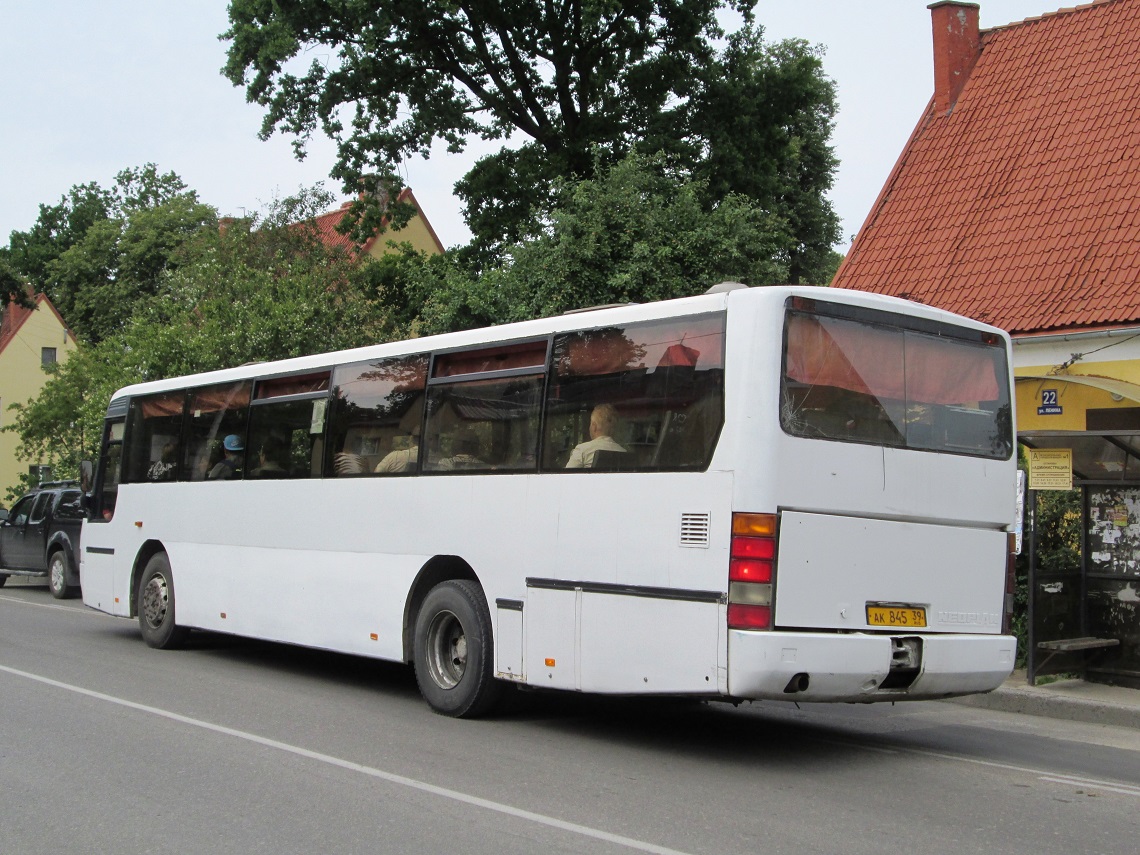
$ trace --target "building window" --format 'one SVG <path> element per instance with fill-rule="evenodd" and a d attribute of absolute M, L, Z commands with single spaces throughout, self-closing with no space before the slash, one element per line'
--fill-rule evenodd
<path fill-rule="evenodd" d="M 57 349 L 53 347 L 43 347 L 41 350 L 41 365 L 45 366 L 57 363 Z"/>

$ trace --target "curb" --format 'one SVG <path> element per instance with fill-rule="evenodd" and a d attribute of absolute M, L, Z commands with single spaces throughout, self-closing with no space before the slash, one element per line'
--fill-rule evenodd
<path fill-rule="evenodd" d="M 1138 692 L 1138 705 L 1123 704 L 1107 700 L 1068 696 L 1046 688 L 1016 687 L 1004 685 L 989 693 L 948 699 L 950 702 L 973 707 L 1103 725 L 1135 728 L 1140 729 L 1140 692 Z"/>

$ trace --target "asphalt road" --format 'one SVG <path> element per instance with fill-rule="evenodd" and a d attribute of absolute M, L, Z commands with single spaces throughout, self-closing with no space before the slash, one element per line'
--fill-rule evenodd
<path fill-rule="evenodd" d="M 145 647 L 134 623 L 86 610 L 78 601 L 55 602 L 44 587 L 0 588 L 0 853 L 463 853 L 851 853 L 1121 853 L 1134 851 L 1140 830 L 1140 733 L 1133 730 L 1036 718 L 942 702 L 891 706 L 708 705 L 539 694 L 519 695 L 507 711 L 488 721 L 456 721 L 432 714 L 418 696 L 410 668 L 206 633 L 195 635 L 188 650 L 164 652 Z"/>

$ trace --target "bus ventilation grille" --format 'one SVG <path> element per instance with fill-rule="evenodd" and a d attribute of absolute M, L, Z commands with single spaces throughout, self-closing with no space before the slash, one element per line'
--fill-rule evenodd
<path fill-rule="evenodd" d="M 682 513 L 680 529 L 680 545 L 684 547 L 698 547 L 705 548 L 709 547 L 710 521 L 710 515 L 706 513 Z"/>

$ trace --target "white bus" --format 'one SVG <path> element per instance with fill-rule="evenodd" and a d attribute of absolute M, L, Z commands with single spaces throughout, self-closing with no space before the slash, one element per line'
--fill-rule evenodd
<path fill-rule="evenodd" d="M 725 286 L 693 298 L 618 307 L 145 383 L 121 389 L 112 397 L 83 540 L 82 591 L 87 606 L 137 620 L 149 646 L 175 648 L 193 628 L 411 663 L 426 702 L 439 713 L 462 716 L 486 712 L 505 685 L 599 693 L 837 702 L 942 698 L 994 689 L 1013 669 L 1016 645 L 1008 630 L 1015 467 L 1009 336 L 997 329 L 908 301 L 828 288 Z"/>

